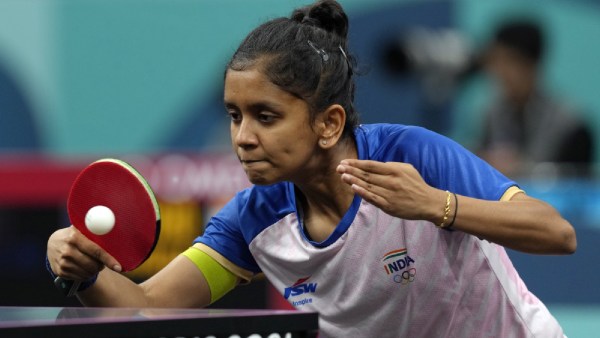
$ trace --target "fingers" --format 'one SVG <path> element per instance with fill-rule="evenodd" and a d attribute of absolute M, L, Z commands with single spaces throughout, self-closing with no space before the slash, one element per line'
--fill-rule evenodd
<path fill-rule="evenodd" d="M 387 189 L 373 182 L 379 180 L 370 176 L 363 179 L 360 178 L 348 173 L 341 174 L 342 181 L 351 186 L 353 190 L 357 193 L 362 197 L 366 197 L 365 194 L 368 193 L 373 195 L 382 196 Z M 372 180 L 370 182 L 365 180 Z"/>
<path fill-rule="evenodd" d="M 405 175 L 406 167 L 413 167 L 407 164 L 392 162 L 381 162 L 365 160 L 342 160 L 336 169 L 338 173 L 342 174 L 342 180 L 348 184 L 358 184 L 369 190 L 374 186 L 385 187 L 389 189 L 396 189 L 401 181 L 397 179 Z"/>
<path fill-rule="evenodd" d="M 75 240 L 71 243 L 78 248 L 80 252 L 87 256 L 96 262 L 100 262 L 102 266 L 106 266 L 115 271 L 120 272 L 122 268 L 117 260 L 98 245 L 84 236 L 75 229 L 80 235 L 73 239 Z"/>
<path fill-rule="evenodd" d="M 390 186 L 398 183 L 389 179 L 393 171 L 389 169 L 389 164 L 373 161 L 345 160 L 340 163 L 337 170 L 341 175 L 342 181 L 352 186 L 353 191 L 367 201 L 383 209 L 387 209 Z"/>
<path fill-rule="evenodd" d="M 87 238 L 76 229 L 73 226 L 56 232 L 51 236 L 48 242 L 48 256 L 53 272 L 57 275 L 67 279 L 76 280 L 84 280 L 88 279 L 96 274 L 106 266 L 108 266 L 115 271 L 120 272 L 121 268 L 117 260 L 105 251 L 99 246 Z"/>
<path fill-rule="evenodd" d="M 363 171 L 363 172 L 382 175 L 388 175 L 392 173 L 392 170 L 383 162 L 368 160 L 345 159 L 340 162 L 340 165 L 346 167 L 359 169 Z"/>
<path fill-rule="evenodd" d="M 363 160 L 342 160 L 336 169 L 344 183 L 350 185 L 353 191 L 365 200 L 391 215 L 408 219 L 421 219 L 423 212 L 423 205 L 427 205 L 431 187 L 427 184 L 412 165 L 399 162 L 382 162 Z"/>
<path fill-rule="evenodd" d="M 371 186 L 367 184 L 367 189 L 358 184 L 352 184 L 351 186 L 353 191 L 366 201 L 372 204 L 385 211 L 389 210 L 389 203 L 382 193 L 378 193 L 377 194 L 378 190 L 383 190 L 378 187 Z"/>
<path fill-rule="evenodd" d="M 53 272 L 58 276 L 65 278 L 63 279 L 82 281 L 87 280 L 91 278 L 101 270 L 100 268 L 95 270 L 90 270 L 85 268 L 81 265 L 75 264 L 74 262 L 67 259 L 60 259 L 56 265 L 56 268 L 53 268 Z"/>
<path fill-rule="evenodd" d="M 377 164 L 366 164 L 362 166 L 365 170 L 353 165 L 346 160 L 345 160 L 340 163 L 336 169 L 338 173 L 342 174 L 342 180 L 346 183 L 351 185 L 356 184 L 365 186 L 371 184 L 379 184 L 377 176 L 382 174 L 380 174 L 373 172 L 373 168 L 377 168 Z M 368 186 L 367 189 L 371 189 Z"/>

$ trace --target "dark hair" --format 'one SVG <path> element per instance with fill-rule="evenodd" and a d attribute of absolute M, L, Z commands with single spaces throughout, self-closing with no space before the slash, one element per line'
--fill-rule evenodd
<path fill-rule="evenodd" d="M 353 106 L 354 94 L 353 67 L 354 61 L 347 50 L 348 19 L 341 5 L 335 1 L 325 0 L 294 10 L 289 18 L 276 18 L 261 25 L 251 32 L 240 45 L 228 64 L 226 69 L 243 70 L 256 66 L 260 60 L 261 71 L 275 84 L 284 90 L 305 100 L 310 108 L 310 118 L 313 122 L 317 114 L 333 104 L 339 104 L 346 110 L 346 123 L 344 127 L 344 136 L 350 136 L 358 123 L 358 115 Z"/>
<path fill-rule="evenodd" d="M 514 50 L 527 59 L 535 63 L 541 63 L 545 49 L 545 42 L 541 27 L 533 21 L 522 19 L 524 20 L 517 20 L 505 23 L 497 30 L 494 39 L 495 42 L 510 48 Z"/>

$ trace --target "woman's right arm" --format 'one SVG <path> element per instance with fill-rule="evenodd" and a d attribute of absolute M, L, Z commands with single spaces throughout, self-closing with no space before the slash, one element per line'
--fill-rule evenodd
<path fill-rule="evenodd" d="M 86 280 L 99 272 L 96 282 L 86 290 L 76 293 L 79 299 L 85 306 L 119 307 L 204 307 L 210 303 L 211 296 L 208 284 L 203 274 L 194 263 L 184 256 L 179 255 L 164 268 L 156 274 L 142 283 L 137 284 L 118 272 L 120 268 L 117 261 L 101 248 L 82 234 L 73 226 L 56 231 L 49 239 L 47 253 L 51 269 L 57 276 L 73 280 Z"/>

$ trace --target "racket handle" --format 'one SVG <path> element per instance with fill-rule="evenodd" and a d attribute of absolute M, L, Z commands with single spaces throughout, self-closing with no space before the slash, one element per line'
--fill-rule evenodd
<path fill-rule="evenodd" d="M 70 297 L 76 294 L 77 291 L 81 284 L 81 282 L 80 281 L 76 281 L 64 279 L 61 277 L 56 277 L 54 281 L 55 286 L 66 296 Z"/>

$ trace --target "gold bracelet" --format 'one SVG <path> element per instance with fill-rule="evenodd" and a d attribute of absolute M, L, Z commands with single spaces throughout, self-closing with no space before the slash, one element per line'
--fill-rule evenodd
<path fill-rule="evenodd" d="M 446 202 L 444 209 L 444 214 L 442 222 L 438 225 L 436 225 L 440 228 L 444 228 L 446 227 L 446 223 L 449 217 L 450 209 L 450 204 L 452 192 L 451 194 L 447 189 L 446 191 L 447 195 Z"/>

